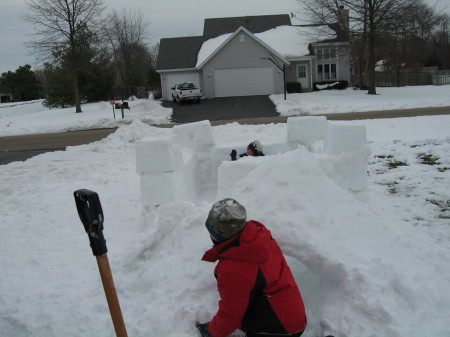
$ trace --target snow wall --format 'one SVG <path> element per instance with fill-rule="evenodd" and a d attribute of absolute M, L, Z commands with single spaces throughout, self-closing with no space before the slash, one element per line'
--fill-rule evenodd
<path fill-rule="evenodd" d="M 136 170 L 140 176 L 142 206 L 154 206 L 175 201 L 199 201 L 204 199 L 229 197 L 230 188 L 263 163 L 269 156 L 296 150 L 300 148 L 312 154 L 325 174 L 342 188 L 355 192 L 367 190 L 367 180 L 368 160 L 370 153 L 368 148 L 365 126 L 339 125 L 330 125 L 324 116 L 315 117 L 290 117 L 287 121 L 286 141 L 282 143 L 267 144 L 263 142 L 265 157 L 248 157 L 230 162 L 230 149 L 216 146 L 209 121 L 204 121 L 173 127 L 173 132 L 164 138 L 147 137 L 136 144 Z M 293 175 L 302 173 L 301 165 L 296 172 L 292 172 Z M 296 151 L 297 155 L 302 155 L 303 151 Z"/>

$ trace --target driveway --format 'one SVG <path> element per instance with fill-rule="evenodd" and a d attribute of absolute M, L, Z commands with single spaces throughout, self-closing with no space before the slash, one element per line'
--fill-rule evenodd
<path fill-rule="evenodd" d="M 187 103 L 181 104 L 167 101 L 163 103 L 163 107 L 169 107 L 173 109 L 172 122 L 177 123 L 189 123 L 204 120 L 214 121 L 223 120 L 234 120 L 263 117 L 274 117 L 279 115 L 276 111 L 275 106 L 268 96 L 245 96 L 241 97 L 228 97 L 209 99 L 202 99 L 201 104 L 193 103 Z"/>

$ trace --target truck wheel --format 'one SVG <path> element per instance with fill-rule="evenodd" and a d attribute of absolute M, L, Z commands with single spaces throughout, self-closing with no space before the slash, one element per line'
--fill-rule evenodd
<path fill-rule="evenodd" d="M 178 95 L 177 94 L 177 99 L 180 105 L 183 103 L 181 99 L 180 99 Z"/>
<path fill-rule="evenodd" d="M 172 93 L 172 96 L 173 102 L 176 102 L 176 99 L 173 95 Z"/>
<path fill-rule="evenodd" d="M 201 103 L 201 99 L 199 97 L 196 101 L 197 104 L 200 104 Z"/>

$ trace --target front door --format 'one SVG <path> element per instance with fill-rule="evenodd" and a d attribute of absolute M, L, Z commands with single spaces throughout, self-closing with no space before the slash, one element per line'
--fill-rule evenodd
<path fill-rule="evenodd" d="M 297 65 L 297 81 L 301 84 L 302 88 L 303 89 L 310 88 L 309 81 L 309 69 L 308 64 L 301 64 Z"/>

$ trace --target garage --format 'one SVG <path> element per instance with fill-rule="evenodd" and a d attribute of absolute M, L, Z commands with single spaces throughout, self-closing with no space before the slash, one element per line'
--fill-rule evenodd
<path fill-rule="evenodd" d="M 198 86 L 200 86 L 199 76 L 199 72 L 169 72 L 165 73 L 161 72 L 161 77 L 163 85 L 162 90 L 164 100 L 172 100 L 171 93 L 171 87 L 178 83 L 187 82 L 191 82 Z"/>
<path fill-rule="evenodd" d="M 215 97 L 243 96 L 264 95 L 272 94 L 275 92 L 274 83 L 274 72 L 272 67 L 252 67 L 250 68 L 237 68 L 217 69 L 214 71 L 215 93 Z"/>

